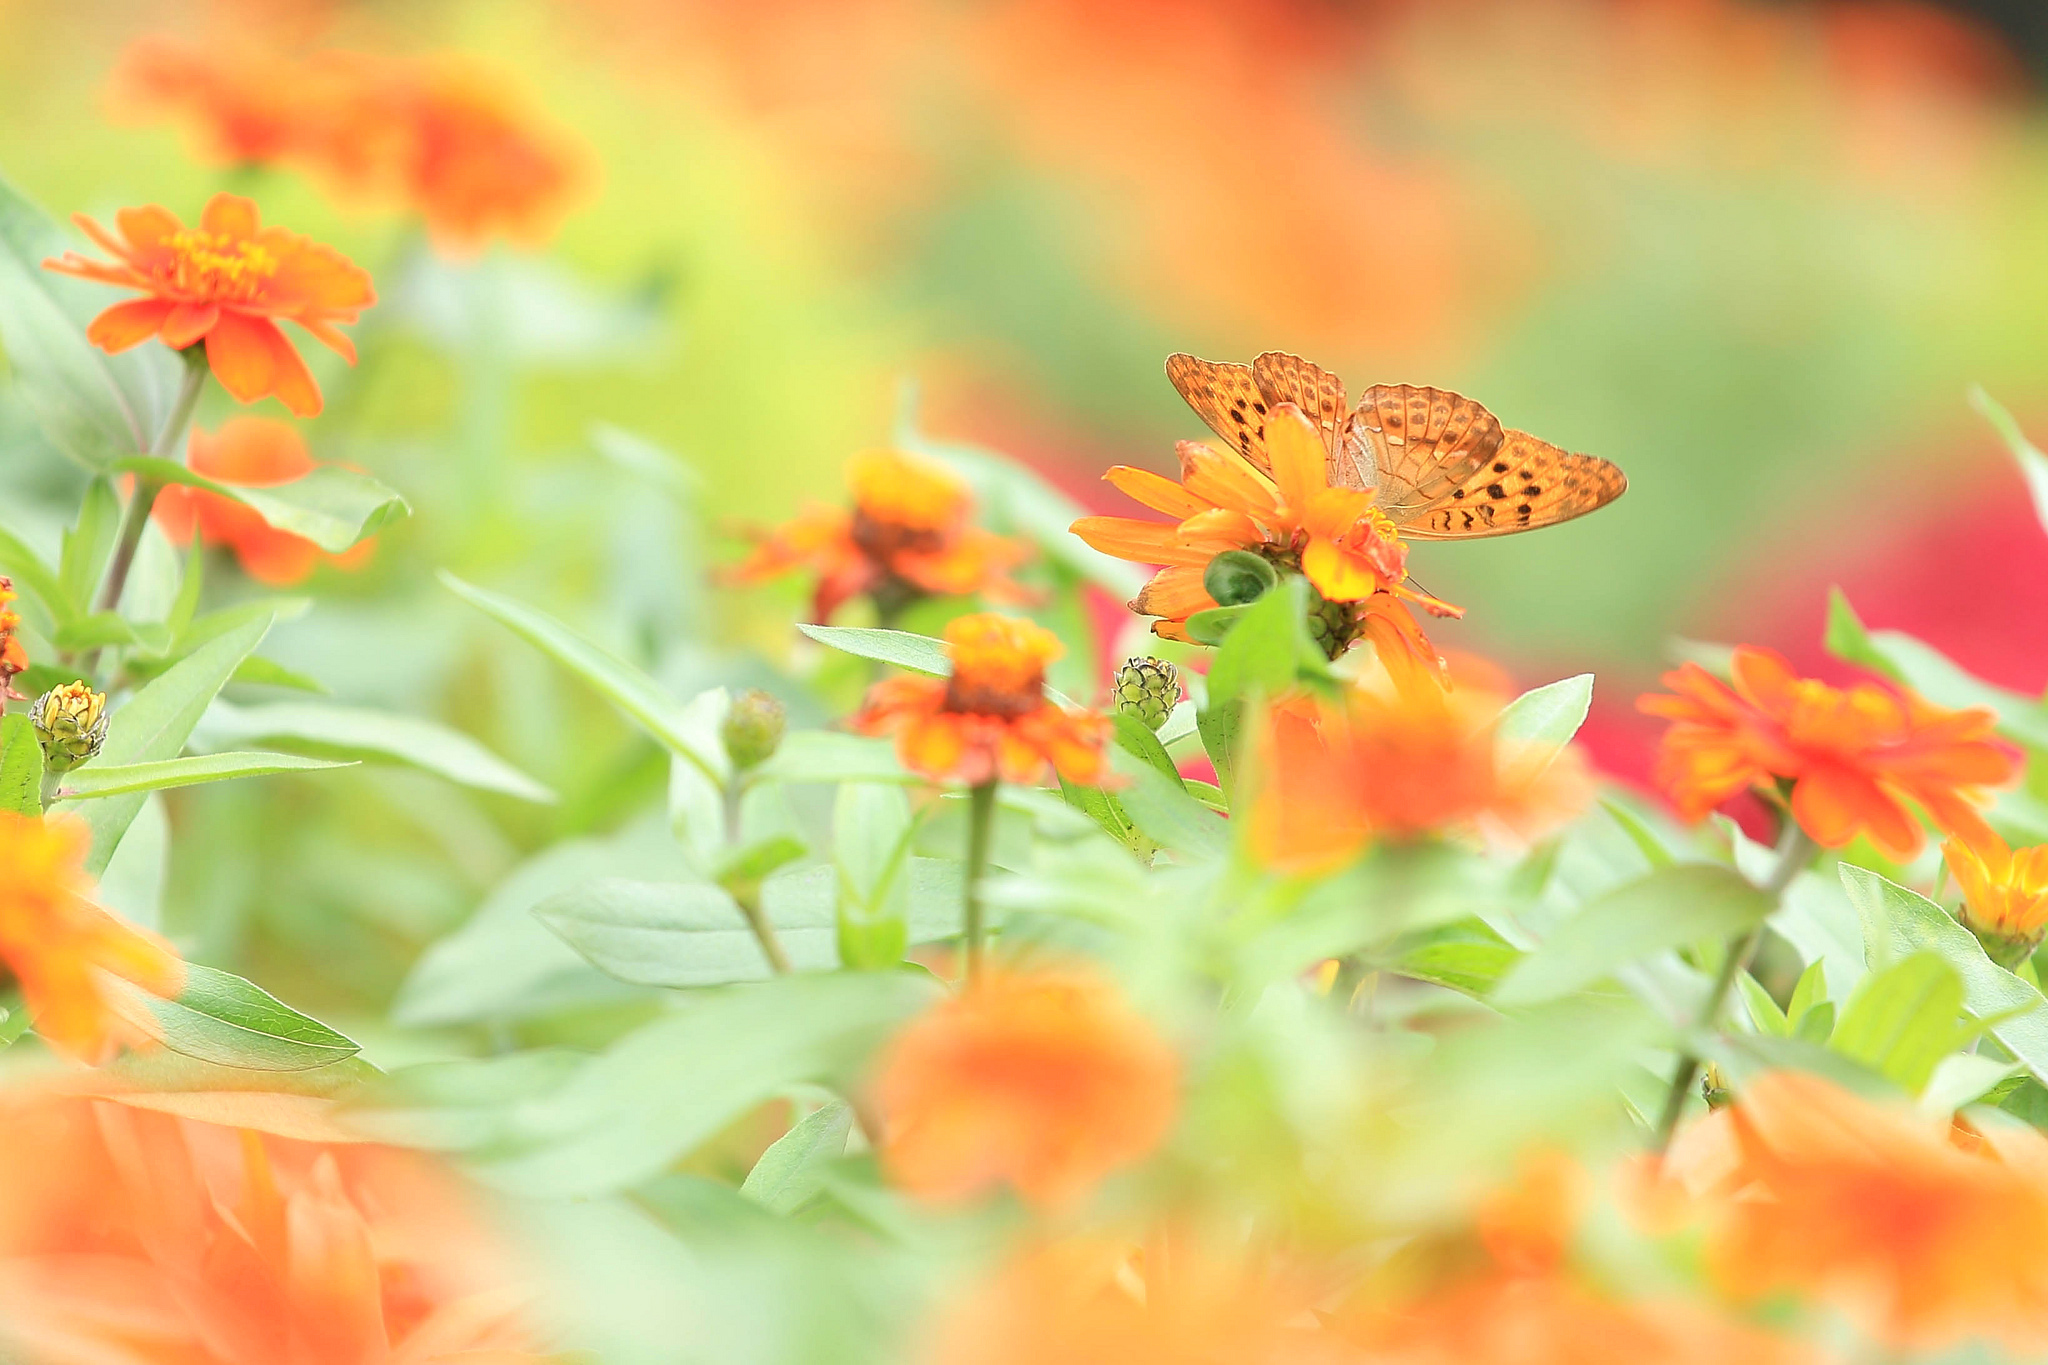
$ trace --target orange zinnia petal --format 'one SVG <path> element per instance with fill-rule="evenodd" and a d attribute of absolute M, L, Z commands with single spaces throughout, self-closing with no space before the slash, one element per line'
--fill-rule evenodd
<path fill-rule="evenodd" d="M 179 303 L 167 316 L 159 333 L 160 340 L 171 348 L 181 350 L 200 340 L 216 323 L 220 315 L 219 305 L 211 303 Z"/>
<path fill-rule="evenodd" d="M 1133 499 L 1154 510 L 1182 519 L 1209 508 L 1211 504 L 1173 481 L 1153 472 L 1128 466 L 1115 466 L 1105 472 L 1104 479 Z"/>
<path fill-rule="evenodd" d="M 1205 565 L 1213 554 L 1183 544 L 1174 525 L 1118 517 L 1096 516 L 1080 518 L 1071 525 L 1070 531 L 1095 549 L 1117 557 L 1142 563 L 1190 565 Z"/>
<path fill-rule="evenodd" d="M 123 351 L 156 336 L 176 306 L 171 301 L 154 298 L 132 300 L 111 306 L 95 317 L 87 330 L 87 338 L 95 345 L 111 353 Z"/>
<path fill-rule="evenodd" d="M 1272 475 L 1284 505 L 1298 517 L 1314 495 L 1327 486 L 1326 453 L 1316 428 L 1294 403 L 1281 403 L 1268 414 L 1265 427 L 1265 444 L 1272 461 Z"/>

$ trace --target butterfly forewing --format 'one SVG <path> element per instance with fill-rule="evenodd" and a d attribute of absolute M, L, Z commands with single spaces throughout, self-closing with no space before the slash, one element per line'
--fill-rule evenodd
<path fill-rule="evenodd" d="M 1335 460 L 1350 411 L 1342 381 L 1335 375 L 1298 356 L 1282 352 L 1265 352 L 1256 357 L 1251 365 L 1254 382 L 1269 409 L 1283 403 L 1293 403 L 1316 425 L 1327 454 Z"/>
<path fill-rule="evenodd" d="M 1264 445 L 1265 420 L 1269 405 L 1255 381 L 1251 367 L 1238 364 L 1211 362 L 1181 352 L 1167 357 L 1166 372 L 1175 389 L 1214 432 L 1258 468 L 1270 474 L 1272 461 Z"/>
<path fill-rule="evenodd" d="M 1379 506 L 1398 523 L 1447 497 L 1494 459 L 1504 437 L 1500 424 L 1482 405 L 1451 392 L 1427 387 L 1381 385 L 1365 390 L 1347 425 L 1344 443 L 1332 465 L 1333 482 L 1377 490 Z"/>
<path fill-rule="evenodd" d="M 1392 512 L 1405 538 L 1426 540 L 1475 538 L 1502 535 L 1547 526 L 1582 516 L 1618 498 L 1626 488 L 1626 479 L 1619 467 L 1599 458 L 1565 451 L 1523 432 L 1508 430 L 1492 459 L 1433 504 L 1403 516 Z"/>

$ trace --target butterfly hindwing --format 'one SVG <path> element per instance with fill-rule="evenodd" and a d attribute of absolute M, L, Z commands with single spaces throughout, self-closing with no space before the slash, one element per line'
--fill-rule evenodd
<path fill-rule="evenodd" d="M 1175 353 L 1166 359 L 1166 374 L 1180 395 L 1216 434 L 1263 472 L 1271 473 L 1271 459 L 1264 445 L 1265 419 L 1269 406 L 1255 381 L 1251 366 L 1207 361 L 1184 353 Z"/>
<path fill-rule="evenodd" d="M 1333 461 L 1334 482 L 1377 490 L 1379 505 L 1397 524 L 1446 498 L 1494 459 L 1503 439 L 1502 425 L 1482 405 L 1449 391 L 1408 385 L 1379 385 L 1364 391 L 1347 425 L 1340 457 Z"/>
<path fill-rule="evenodd" d="M 1328 456 L 1335 460 L 1350 412 L 1342 379 L 1310 361 L 1285 352 L 1269 351 L 1256 356 L 1251 367 L 1255 384 L 1269 408 L 1292 402 L 1317 428 Z"/>
<path fill-rule="evenodd" d="M 1628 485 L 1621 469 L 1603 459 L 1562 450 L 1523 432 L 1509 430 L 1490 462 L 1433 504 L 1398 520 L 1403 537 L 1421 540 L 1458 539 L 1497 536 L 1556 524 L 1591 512 L 1619 497 Z"/>

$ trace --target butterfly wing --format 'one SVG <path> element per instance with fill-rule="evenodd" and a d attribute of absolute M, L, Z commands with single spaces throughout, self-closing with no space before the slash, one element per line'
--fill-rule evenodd
<path fill-rule="evenodd" d="M 1332 484 L 1377 490 L 1379 506 L 1397 523 L 1406 522 L 1450 495 L 1494 460 L 1505 436 L 1499 421 L 1481 405 L 1457 394 L 1429 387 L 1379 385 L 1366 390 L 1346 426 L 1343 440 L 1332 462 Z"/>
<path fill-rule="evenodd" d="M 1330 459 L 1337 459 L 1350 410 L 1342 380 L 1310 361 L 1285 352 L 1269 351 L 1256 356 L 1250 368 L 1254 382 L 1268 408 L 1291 402 L 1315 424 Z"/>
<path fill-rule="evenodd" d="M 1271 459 L 1264 446 L 1265 419 L 1269 406 L 1255 381 L 1251 366 L 1208 361 L 1180 352 L 1167 357 L 1166 374 L 1180 395 L 1216 434 L 1264 473 L 1271 472 Z"/>
<path fill-rule="evenodd" d="M 1604 459 L 1565 451 L 1521 431 L 1508 430 L 1492 459 L 1435 502 L 1404 515 L 1392 513 L 1405 538 L 1423 540 L 1465 539 L 1503 535 L 1556 524 L 1592 512 L 1621 496 L 1628 481 L 1620 469 Z"/>

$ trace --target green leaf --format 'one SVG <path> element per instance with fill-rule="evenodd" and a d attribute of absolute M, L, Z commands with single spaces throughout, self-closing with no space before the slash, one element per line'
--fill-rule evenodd
<path fill-rule="evenodd" d="M 1178 775 L 1170 777 L 1142 758 L 1120 749 L 1111 753 L 1112 765 L 1127 781 L 1113 793 L 1115 802 L 1140 832 L 1156 844 L 1206 860 L 1220 859 L 1228 854 L 1230 843 L 1230 823 L 1190 795 Z"/>
<path fill-rule="evenodd" d="M 1186 629 L 1189 637 L 1194 643 L 1213 647 L 1220 646 L 1250 608 L 1250 602 L 1202 610 L 1192 614 L 1187 618 Z"/>
<path fill-rule="evenodd" d="M 60 627 L 80 610 L 78 603 L 70 597 L 56 570 L 50 567 L 22 538 L 0 526 L 0 573 L 10 577 L 17 588 L 39 604 L 55 625 Z"/>
<path fill-rule="evenodd" d="M 172 643 L 169 630 L 161 625 L 132 623 L 118 612 L 102 611 L 74 618 L 57 630 L 53 643 L 61 650 L 73 653 L 88 651 L 104 647 L 141 647 L 152 655 L 167 653 Z"/>
<path fill-rule="evenodd" d="M 300 673 L 266 657 L 251 655 L 239 665 L 229 682 L 242 686 L 267 686 L 326 695 L 331 690 L 316 678 Z"/>
<path fill-rule="evenodd" d="M 505 625 L 594 688 L 672 752 L 690 761 L 721 788 L 730 779 L 730 763 L 717 736 L 718 717 L 682 704 L 643 671 L 615 656 L 547 615 L 508 598 L 474 586 L 444 571 L 439 578 L 456 594 Z"/>
<path fill-rule="evenodd" d="M 1831 587 L 1823 643 L 1826 650 L 1836 658 L 1899 681 L 1899 670 L 1883 655 L 1840 587 Z"/>
<path fill-rule="evenodd" d="M 1541 757 L 1543 766 L 1568 744 L 1585 722 L 1593 695 L 1594 676 L 1588 672 L 1529 690 L 1504 707 L 1496 723 L 1496 740 L 1520 763 L 1528 763 L 1532 755 Z"/>
<path fill-rule="evenodd" d="M 925 779 L 904 769 L 897 759 L 894 744 L 890 739 L 820 730 L 789 731 L 774 755 L 746 775 L 748 784 L 766 781 L 797 783 L 888 782 L 921 782 Z"/>
<path fill-rule="evenodd" d="M 1218 650 L 1206 678 L 1206 700 L 1198 715 L 1198 729 L 1226 790 L 1230 790 L 1245 708 L 1255 698 L 1290 691 L 1302 685 L 1325 685 L 1333 676 L 1329 662 L 1308 631 L 1306 616 L 1311 591 L 1306 579 L 1291 575 L 1276 589 L 1249 606 Z"/>
<path fill-rule="evenodd" d="M 1653 870 L 1675 865 L 1676 857 L 1640 815 L 1611 798 L 1602 798 L 1599 804 L 1623 831 Z"/>
<path fill-rule="evenodd" d="M 1957 973 L 1937 952 L 1922 949 L 1875 972 L 1865 979 L 1840 1016 L 1829 1046 L 1874 1068 L 1917 1096 L 1937 1066 L 1968 1034 L 1957 1025 L 1963 1002 L 1963 985 Z"/>
<path fill-rule="evenodd" d="M 826 1169 L 844 1155 L 853 1119 L 851 1106 L 835 1100 L 802 1119 L 763 1153 L 740 1187 L 740 1193 L 776 1213 L 785 1215 L 794 1212 L 824 1188 Z"/>
<path fill-rule="evenodd" d="M 1818 1045 L 1825 1045 L 1831 1037 L 1836 1023 L 1836 1008 L 1832 1001 L 1820 1001 L 1799 1016 L 1793 1026 L 1793 1036 L 1798 1040 Z"/>
<path fill-rule="evenodd" d="M 2036 1078 L 2048 1078 L 2048 1012 L 2039 1008 L 2044 999 L 2037 989 L 1989 960 L 1975 936 L 1940 906 L 1863 868 L 1844 863 L 1839 870 L 1843 886 L 1862 920 L 1868 961 L 1874 970 L 1929 948 L 1955 969 L 1963 988 L 1962 1008 L 1978 1021 L 1990 1021 L 1990 1031 Z"/>
<path fill-rule="evenodd" d="M 1204 569 L 1203 584 L 1210 597 L 1222 607 L 1247 605 L 1258 600 L 1278 585 L 1279 575 L 1271 563 L 1261 556 L 1245 550 L 1229 550 L 1215 555 Z"/>
<path fill-rule="evenodd" d="M 538 803 L 554 803 L 556 794 L 511 765 L 465 733 L 423 717 L 310 702 L 283 702 L 243 707 L 221 701 L 206 717 L 202 733 L 208 742 L 301 744 L 327 755 L 380 759 L 404 764 L 478 790 L 495 792 Z"/>
<path fill-rule="evenodd" d="M 2036 511 L 2044 529 L 2048 529 L 2048 457 L 2027 439 L 2017 423 L 2006 409 L 1993 400 L 1982 387 L 1973 387 L 1970 396 L 1972 404 L 1992 425 L 2015 457 L 2031 494 Z"/>
<path fill-rule="evenodd" d="M 1828 1003 L 1826 995 L 1827 987 L 1824 961 L 1817 958 L 1804 969 L 1796 983 L 1785 1011 L 1788 1024 L 1795 1028 L 1807 1013 L 1820 1005 Z"/>
<path fill-rule="evenodd" d="M 355 1055 L 360 1049 L 353 1041 L 305 1015 L 296 1012 L 245 979 L 208 967 L 187 963 L 185 987 L 175 1001 L 158 998 L 120 981 L 114 1006 L 138 1025 L 155 1034 L 170 1051 L 218 1065 L 258 1071 L 300 1071 L 329 1065 Z"/>
<path fill-rule="evenodd" d="M 227 752 L 126 765 L 89 764 L 64 775 L 59 793 L 60 800 L 85 800 L 248 777 L 351 766 L 347 763 L 308 758 L 296 755 L 253 752 Z"/>
<path fill-rule="evenodd" d="M 812 639 L 846 653 L 934 676 L 951 676 L 951 664 L 942 641 L 907 631 L 800 624 L 798 629 Z"/>
<path fill-rule="evenodd" d="M 269 630 L 271 618 L 267 615 L 227 632 L 204 645 L 140 689 L 110 717 L 107 739 L 96 762 L 109 768 L 176 758 L 221 687 Z M 79 812 L 90 827 L 93 840 L 86 870 L 96 875 L 104 871 L 123 835 L 148 794 L 139 791 L 87 803 Z"/>
<path fill-rule="evenodd" d="M 835 801 L 833 819 L 834 860 L 839 880 L 837 940 L 843 964 L 851 968 L 872 971 L 899 963 L 909 941 L 909 886 L 904 875 L 916 824 L 905 789 L 897 785 L 851 783 L 840 786 Z"/>
<path fill-rule="evenodd" d="M 1736 985 L 1751 1019 L 1758 1032 L 1780 1037 L 1791 1036 L 1792 1028 L 1785 1011 L 1781 1010 L 1769 994 L 1746 970 L 1737 977 Z"/>
<path fill-rule="evenodd" d="M 1535 1004 L 1575 992 L 1650 954 L 1705 940 L 1725 940 L 1753 928 L 1771 914 L 1772 900 L 1731 869 L 1717 865 L 1690 864 L 1661 869 L 1599 897 L 1560 924 L 1500 985 L 1493 1002 L 1502 1006 Z"/>
<path fill-rule="evenodd" d="M 1138 717 L 1119 712 L 1112 713 L 1115 740 L 1124 751 L 1146 762 L 1155 770 L 1185 788 L 1185 783 L 1172 759 L 1153 731 Z"/>
<path fill-rule="evenodd" d="M 132 456 L 113 461 L 113 469 L 165 484 L 176 484 L 205 490 L 256 511 L 272 528 L 302 537 L 331 554 L 344 552 L 410 512 L 409 506 L 396 491 L 369 476 L 335 465 L 322 466 L 292 482 L 254 487 L 217 482 L 174 461 L 152 456 Z"/>
<path fill-rule="evenodd" d="M 1483 922 L 1474 917 L 1438 927 L 1404 938 L 1384 965 L 1385 969 L 1405 977 L 1430 982 L 1484 1000 L 1524 955 Z"/>
<path fill-rule="evenodd" d="M 32 722 L 26 714 L 16 713 L 0 717 L 0 809 L 20 815 L 40 818 L 43 813 L 41 786 L 44 770 L 43 752 Z"/>
<path fill-rule="evenodd" d="M 179 381 L 181 365 L 171 351 L 151 341 L 119 356 L 105 354 L 85 340 L 85 328 L 92 317 L 121 298 L 103 286 L 44 271 L 40 264 L 76 244 L 11 185 L 0 178 L 0 345 L 13 371 L 15 385 L 52 444 L 89 468 L 101 468 L 113 457 L 146 449 Z"/>
<path fill-rule="evenodd" d="M 110 482 L 99 476 L 88 484 L 76 523 L 64 534 L 58 573 L 62 592 L 67 599 L 83 608 L 92 601 L 115 546 L 122 517 L 121 505 Z"/>

